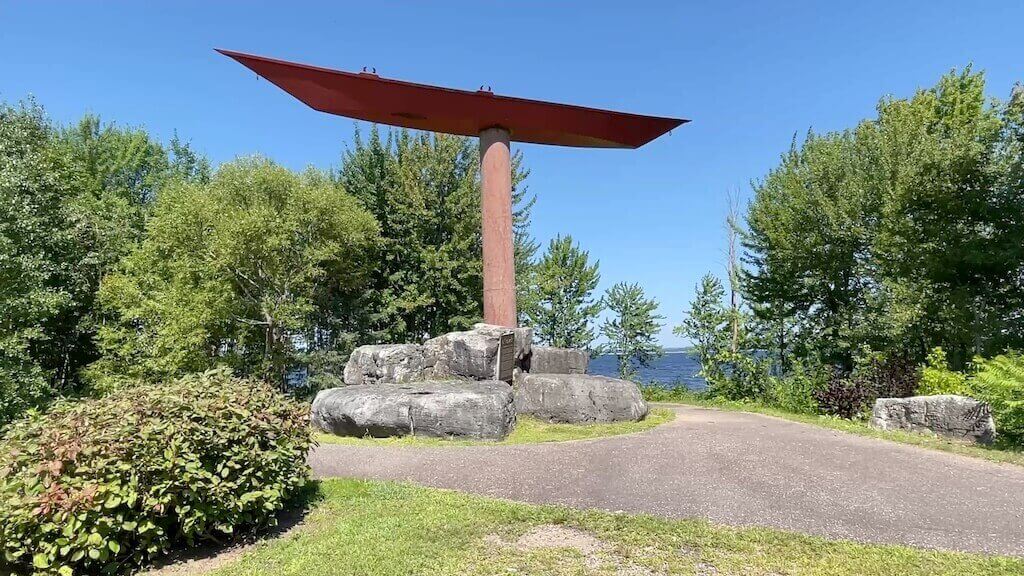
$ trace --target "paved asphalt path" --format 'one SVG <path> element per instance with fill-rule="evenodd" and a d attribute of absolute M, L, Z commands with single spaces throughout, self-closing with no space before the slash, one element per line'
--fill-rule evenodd
<path fill-rule="evenodd" d="M 407 481 L 519 501 L 651 514 L 671 518 L 701 517 L 722 524 L 767 526 L 837 538 L 947 549 L 1024 556 L 1024 467 L 995 463 L 834 431 L 760 415 L 675 406 L 676 420 L 645 433 L 593 440 L 520 446 L 408 447 L 320 446 L 309 456 L 312 467 L 318 477 L 343 476 Z"/>

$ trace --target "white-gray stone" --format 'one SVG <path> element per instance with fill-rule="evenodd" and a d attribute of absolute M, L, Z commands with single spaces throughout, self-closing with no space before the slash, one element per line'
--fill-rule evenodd
<path fill-rule="evenodd" d="M 500 337 L 510 332 L 515 332 L 516 351 L 514 355 L 515 365 L 519 366 L 524 355 L 528 354 L 531 346 L 532 328 L 509 328 L 478 323 L 471 331 L 453 332 L 428 340 L 424 345 L 425 353 L 434 360 L 434 377 L 446 377 L 455 376 L 483 380 L 493 379 L 496 375 L 498 359 L 497 354 Z"/>
<path fill-rule="evenodd" d="M 546 374 L 586 374 L 589 362 L 589 354 L 586 350 L 540 346 L 533 346 L 531 353 L 524 362 L 524 370 L 531 373 Z"/>
<path fill-rule="evenodd" d="M 532 328 L 509 328 L 485 324 L 476 324 L 472 330 L 449 333 L 429 340 L 423 344 L 393 344 L 360 346 L 353 351 L 345 367 L 344 380 L 347 385 L 409 382 L 434 378 L 458 377 L 479 380 L 491 380 L 495 378 L 498 360 L 497 353 L 500 337 L 511 332 L 515 334 L 515 347 L 514 356 L 515 366 L 520 368 L 524 358 L 530 354 L 533 334 Z"/>
<path fill-rule="evenodd" d="M 410 435 L 437 437 L 460 437 L 484 439 L 502 439 L 514 428 L 516 417 L 511 388 L 503 382 L 488 381 L 432 380 L 405 384 L 354 385 L 324 390 L 318 393 L 312 405 L 311 418 L 313 424 L 320 429 L 336 435 L 362 437 L 366 436 L 383 437 Z"/>
<path fill-rule="evenodd" d="M 529 415 L 549 422 L 568 423 L 594 423 L 642 420 L 648 414 L 648 407 L 635 383 L 607 377 L 575 374 L 551 374 L 523 373 L 516 379 L 513 390 L 517 413 Z"/>
<path fill-rule="evenodd" d="M 478 323 L 473 325 L 473 331 L 496 338 L 499 338 L 510 331 L 515 333 L 515 350 L 514 357 L 516 361 L 516 366 L 520 366 L 524 358 L 530 355 L 532 349 L 533 331 L 533 327 L 520 327 L 512 328 L 501 326 L 482 323 Z"/>
<path fill-rule="evenodd" d="M 344 370 L 344 380 L 347 385 L 408 382 L 422 379 L 431 376 L 434 363 L 433 358 L 426 355 L 422 346 L 414 344 L 389 344 L 387 345 L 367 345 L 356 348 L 350 356 Z"/>
<path fill-rule="evenodd" d="M 936 395 L 902 398 L 880 398 L 876 400 L 872 414 L 871 425 L 882 430 L 896 430 L 929 431 L 943 436 L 982 443 L 991 443 L 995 436 L 995 425 L 988 405 L 972 398 L 955 395 Z"/>

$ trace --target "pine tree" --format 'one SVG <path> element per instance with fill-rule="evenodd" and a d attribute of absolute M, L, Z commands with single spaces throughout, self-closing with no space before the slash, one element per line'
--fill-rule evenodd
<path fill-rule="evenodd" d="M 600 278 L 598 262 L 589 263 L 589 253 L 581 249 L 570 236 L 560 236 L 550 241 L 548 248 L 534 268 L 530 286 L 531 298 L 523 303 L 525 315 L 529 324 L 533 326 L 536 338 L 542 343 L 553 346 L 566 348 L 589 349 L 596 336 L 591 326 L 602 308 L 602 303 L 592 297 Z"/>
<path fill-rule="evenodd" d="M 633 379 L 637 377 L 639 367 L 647 367 L 655 359 L 663 354 L 663 350 L 657 342 L 656 337 L 662 326 L 663 316 L 656 314 L 658 303 L 653 299 L 646 298 L 640 285 L 621 282 L 609 288 L 604 299 L 613 316 L 602 324 L 601 331 L 608 341 L 603 347 L 603 351 L 615 354 L 618 359 L 620 377 L 624 379 Z"/>
<path fill-rule="evenodd" d="M 682 324 L 674 328 L 673 333 L 691 339 L 701 365 L 700 376 L 713 383 L 721 376 L 718 359 L 730 346 L 730 311 L 723 305 L 724 289 L 720 280 L 711 274 L 706 274 L 696 288 L 696 293 L 688 313 Z"/>

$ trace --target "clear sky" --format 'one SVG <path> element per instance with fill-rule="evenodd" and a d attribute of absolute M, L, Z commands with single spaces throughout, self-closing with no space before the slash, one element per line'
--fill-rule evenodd
<path fill-rule="evenodd" d="M 601 290 L 618 281 L 638 282 L 659 301 L 666 323 L 661 342 L 670 346 L 684 343 L 672 334 L 702 273 L 723 271 L 725 195 L 734 189 L 745 202 L 751 194 L 750 182 L 765 175 L 798 134 L 845 128 L 870 115 L 882 94 L 906 95 L 934 83 L 943 72 L 971 63 L 987 72 L 989 95 L 1006 99 L 1015 80 L 1024 80 L 1024 1 L 744 2 L 402 2 L 175 2 L 157 3 L 0 2 L 0 99 L 15 101 L 32 93 L 55 120 L 67 123 L 90 111 L 121 124 L 145 127 L 164 140 L 176 131 L 217 164 L 243 154 L 262 153 L 291 168 L 336 166 L 353 133 L 353 121 L 315 112 L 212 49 L 220 47 L 348 70 L 374 65 L 381 76 L 473 90 L 486 83 L 497 93 L 693 120 L 640 150 L 600 150 L 521 145 L 530 174 L 529 187 L 537 196 L 532 233 L 543 242 L 560 233 L 574 236 L 601 264 Z"/>

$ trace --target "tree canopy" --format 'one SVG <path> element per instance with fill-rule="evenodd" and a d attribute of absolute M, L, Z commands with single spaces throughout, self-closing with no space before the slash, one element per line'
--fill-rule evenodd
<path fill-rule="evenodd" d="M 335 179 L 380 222 L 381 249 L 362 303 L 366 317 L 364 342 L 396 342 L 415 341 L 449 331 L 467 328 L 482 318 L 482 258 L 478 148 L 471 139 L 441 134 L 413 134 L 404 130 L 390 131 L 385 139 L 375 126 L 366 140 L 357 131 L 354 147 L 345 153 L 343 164 Z M 520 153 L 513 158 L 515 248 L 519 274 L 526 273 L 536 247 L 526 231 L 533 199 L 526 197 Z"/>
<path fill-rule="evenodd" d="M 378 243 L 378 224 L 357 200 L 336 186 L 327 175 L 311 169 L 299 175 L 259 157 L 238 160 L 219 167 L 209 183 L 178 182 L 161 190 L 146 226 L 144 241 L 124 259 L 118 271 L 104 279 L 99 296 L 109 319 L 98 332 L 104 359 L 94 368 L 110 374 L 154 378 L 204 370 L 220 362 L 282 384 L 288 368 L 295 365 L 300 345 L 330 348 L 347 342 L 346 335 L 358 330 L 354 314 L 347 314 L 364 291 Z"/>
<path fill-rule="evenodd" d="M 530 298 L 521 304 L 527 323 L 533 327 L 535 336 L 540 342 L 552 346 L 565 348 L 590 349 L 596 336 L 592 325 L 603 306 L 600 298 L 595 299 L 592 295 L 600 280 L 599 262 L 589 263 L 589 253 L 581 249 L 570 236 L 558 236 L 550 241 L 547 250 L 535 265 L 529 278 Z"/>
<path fill-rule="evenodd" d="M 961 367 L 974 354 L 992 354 L 1023 343 L 1021 306 L 1024 292 L 1024 190 L 1021 184 L 1023 102 L 987 101 L 983 74 L 967 69 L 945 75 L 935 87 L 918 91 L 912 98 L 883 98 L 879 103 L 877 116 L 841 133 L 811 134 L 782 157 L 780 165 L 755 185 L 755 197 L 749 208 L 745 244 L 749 272 L 745 279 L 745 294 L 759 318 L 785 333 L 787 324 L 792 326 L 794 354 L 850 369 L 860 349 L 884 350 L 921 360 L 936 345 L 947 349 L 954 364 Z"/>

